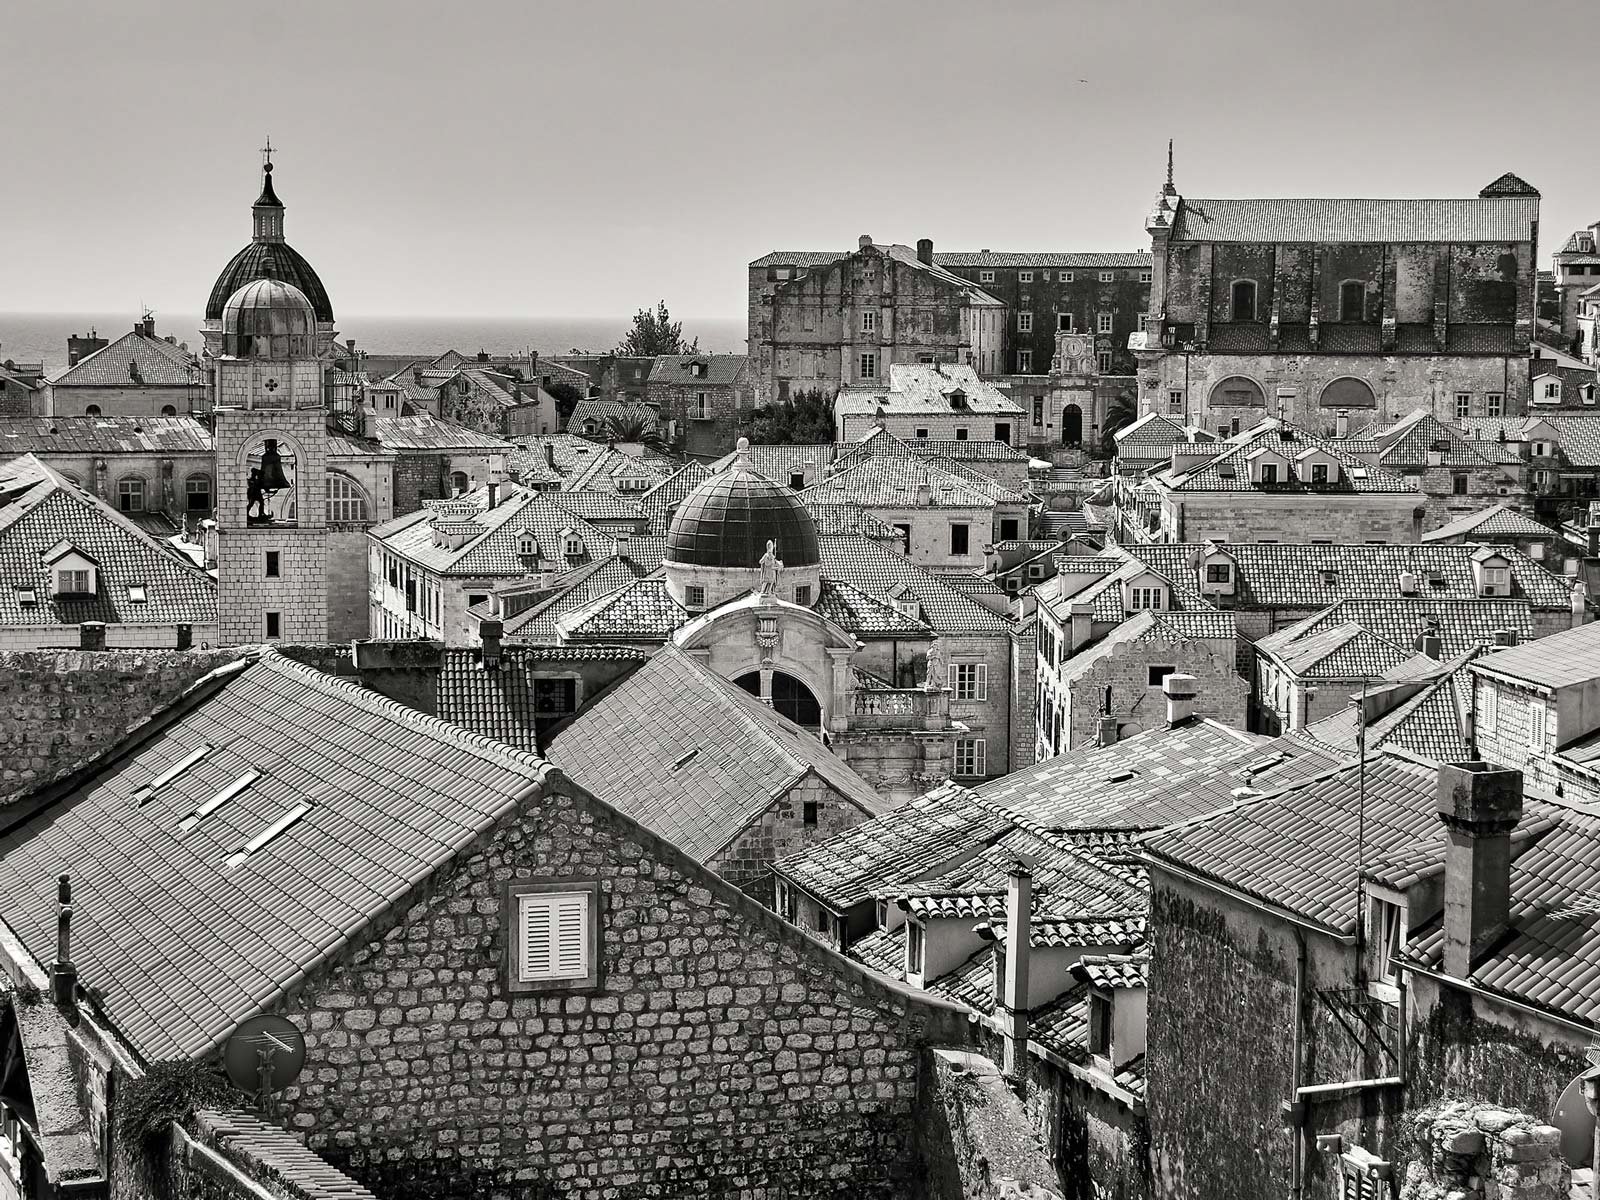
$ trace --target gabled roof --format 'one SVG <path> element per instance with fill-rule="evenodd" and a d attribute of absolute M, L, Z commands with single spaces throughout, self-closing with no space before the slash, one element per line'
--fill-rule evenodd
<path fill-rule="evenodd" d="M 112 507 L 73 484 L 31 454 L 0 464 L 0 626 L 76 625 L 86 621 L 136 625 L 215 625 L 217 618 L 216 586 L 211 577 L 174 553 Z M 97 592 L 91 596 L 53 596 L 51 570 L 46 553 L 64 542 L 91 558 L 97 565 Z M 134 601 L 132 587 L 143 587 L 144 601 Z M 22 603 L 27 590 L 33 593 L 32 604 Z"/>
<path fill-rule="evenodd" d="M 983 785 L 974 791 L 987 805 L 1019 814 L 1042 827 L 1053 829 L 1124 829 L 1157 828 L 1196 814 L 1183 798 L 1166 789 L 1187 777 L 1203 777 L 1225 765 L 1254 758 L 1265 739 L 1202 718 L 1176 728 L 1160 728 L 1137 733 L 1106 747 L 1090 746 L 1072 750 Z M 1149 806 L 1146 798 L 1159 791 L 1165 799 L 1157 809 Z"/>
<path fill-rule="evenodd" d="M 1529 432 L 1544 424 L 1553 431 L 1566 464 L 1575 468 L 1600 468 L 1600 413 L 1581 413 L 1550 411 L 1534 413 L 1523 417 L 1495 418 L 1470 418 L 1462 422 L 1470 435 L 1491 443 L 1501 440 L 1516 442 L 1529 440 Z"/>
<path fill-rule="evenodd" d="M 528 573 L 516 546 L 523 529 L 533 532 L 544 555 L 553 558 L 562 554 L 561 532 L 571 528 L 583 541 L 583 553 L 570 566 L 605 558 L 615 552 L 614 539 L 565 509 L 543 493 L 506 483 L 499 485 L 499 500 L 493 508 L 488 507 L 488 487 L 402 516 L 372 528 L 369 533 L 388 550 L 435 573 L 462 577 L 519 576 Z M 434 544 L 434 521 L 468 523 L 480 530 L 458 547 Z"/>
<path fill-rule="evenodd" d="M 1488 654 L 1478 659 L 1472 669 L 1543 688 L 1553 689 L 1600 679 L 1600 622 L 1591 622 L 1584 625 Z"/>
<path fill-rule="evenodd" d="M 853 386 L 842 389 L 835 399 L 835 412 L 839 414 L 873 414 L 879 407 L 888 415 L 900 416 L 927 415 L 956 415 L 1021 417 L 1022 408 L 991 383 L 980 378 L 972 367 L 958 364 L 923 364 L 891 363 L 887 386 L 873 387 Z M 957 390 L 964 395 L 965 408 L 953 409 L 950 398 Z"/>
<path fill-rule="evenodd" d="M 823 535 L 818 537 L 825 578 L 849 584 L 874 597 L 887 598 L 891 588 L 903 585 L 905 596 L 918 600 L 923 618 L 937 632 L 1010 632 L 1011 620 L 999 615 L 896 552 L 867 537 L 856 535 Z"/>
<path fill-rule="evenodd" d="M 1236 565 L 1233 609 L 1296 608 L 1320 609 L 1347 598 L 1400 598 L 1399 576 L 1406 571 L 1417 575 L 1422 596 L 1432 599 L 1476 599 L 1478 591 L 1471 560 L 1475 548 L 1470 545 L 1323 545 L 1229 542 L 1226 550 Z M 1495 547 L 1509 562 L 1514 584 L 1514 599 L 1527 599 L 1536 610 L 1570 610 L 1573 583 L 1552 575 L 1513 547 Z M 1139 560 L 1170 579 L 1193 578 L 1196 555 L 1204 551 L 1203 544 L 1127 544 L 1106 551 Z"/>
<path fill-rule="evenodd" d="M 1450 659 L 1475 646 L 1490 643 L 1498 630 L 1512 630 L 1522 639 L 1530 640 L 1535 636 L 1532 609 L 1527 600 L 1491 598 L 1471 599 L 1392 598 L 1342 600 L 1315 614 L 1263 637 L 1256 644 L 1262 651 L 1274 653 L 1292 666 L 1312 656 L 1312 647 L 1331 632 L 1355 625 L 1409 656 L 1421 635 L 1430 631 L 1440 636 L 1442 654 Z M 1387 673 L 1400 659 L 1375 672 L 1360 672 L 1373 678 Z"/>
<path fill-rule="evenodd" d="M 212 441 L 208 428 L 194 417 L 128 416 L 94 417 L 0 417 L 0 459 L 26 453 L 59 454 L 166 454 L 211 453 Z"/>
<path fill-rule="evenodd" d="M 697 460 L 691 460 L 681 468 L 641 494 L 638 499 L 641 509 L 649 514 L 665 514 L 676 508 L 693 488 L 713 474 L 713 470 Z"/>
<path fill-rule="evenodd" d="M 747 356 L 740 354 L 713 354 L 661 355 L 655 358 L 647 380 L 649 384 L 677 385 L 687 387 L 709 387 L 730 386 L 737 382 L 747 363 Z M 696 363 L 704 365 L 705 373 L 697 377 L 691 371 L 691 365 Z"/>
<path fill-rule="evenodd" d="M 497 667 L 484 668 L 481 647 L 451 647 L 444 650 L 444 665 L 437 682 L 437 715 L 440 719 L 521 750 L 537 754 L 541 727 L 537 716 L 536 689 L 539 673 L 563 666 L 588 662 L 643 663 L 648 656 L 641 650 L 625 647 L 587 646 L 577 647 L 504 645 Z"/>
<path fill-rule="evenodd" d="M 834 459 L 834 447 L 831 443 L 802 444 L 753 444 L 748 447 L 749 461 L 754 470 L 771 481 L 787 485 L 791 472 L 803 472 L 814 477 Z M 732 466 L 739 454 L 736 450 L 709 464 L 709 473 L 718 473 Z"/>
<path fill-rule="evenodd" d="M 502 439 L 461 425 L 439 420 L 427 415 L 376 419 L 374 432 L 385 449 L 401 452 L 455 451 L 475 451 L 483 453 L 507 453 L 513 450 L 512 445 Z"/>
<path fill-rule="evenodd" d="M 1487 508 L 1468 514 L 1422 535 L 1422 542 L 1446 541 L 1457 538 L 1473 540 L 1501 537 L 1528 538 L 1547 538 L 1553 542 L 1559 539 L 1557 532 L 1527 517 L 1504 504 L 1496 504 Z"/>
<path fill-rule="evenodd" d="M 201 382 L 196 361 L 193 355 L 161 337 L 147 336 L 140 330 L 132 330 L 79 361 L 52 381 L 53 388 L 95 387 L 135 388 L 141 386 L 170 388 L 192 386 L 198 389 Z"/>
<path fill-rule="evenodd" d="M 832 473 L 798 494 L 803 504 L 851 504 L 867 508 L 916 508 L 921 488 L 928 488 L 928 506 L 938 508 L 991 509 L 997 501 L 982 488 L 954 473 L 924 459 L 891 455 L 873 455 Z M 1000 494 L 1020 504 L 1022 499 L 999 488 Z"/>
<path fill-rule="evenodd" d="M 1366 724 L 1365 739 L 1368 754 L 1390 747 L 1436 763 L 1467 761 L 1471 756 L 1466 734 L 1471 700 L 1471 681 L 1465 665 L 1479 652 L 1474 648 L 1439 666 L 1431 675 L 1420 678 L 1398 679 L 1400 672 L 1391 672 L 1389 687 L 1411 695 Z M 1360 752 L 1361 725 L 1358 701 L 1354 699 L 1348 708 L 1312 724 L 1290 738 L 1306 740 L 1342 756 L 1354 756 Z"/>
<path fill-rule="evenodd" d="M 1015 267 L 1114 268 L 1121 267 L 1148 268 L 1153 260 L 1147 251 L 1127 253 L 1083 252 L 1025 252 L 984 250 L 934 253 L 934 262 L 946 268 L 995 267 Z M 750 263 L 750 267 L 779 266 L 798 266 L 811 267 L 829 264 L 849 255 L 849 251 L 794 250 L 790 251 L 771 251 Z"/>
<path fill-rule="evenodd" d="M 646 432 L 657 430 L 659 424 L 656 410 L 644 404 L 594 398 L 585 398 L 575 405 L 567 421 L 567 432 L 575 434 L 582 432 L 591 421 L 596 435 L 604 435 L 610 421 L 625 422 L 639 421 Z"/>
<path fill-rule="evenodd" d="M 1150 456 L 1168 457 L 1172 446 L 1188 441 L 1186 427 L 1160 414 L 1152 412 L 1115 430 L 1113 434 L 1119 456 Z"/>
<path fill-rule="evenodd" d="M 1440 465 L 1448 467 L 1487 468 L 1496 463 L 1485 451 L 1455 428 L 1440 421 L 1428 410 L 1416 410 L 1390 426 L 1366 434 L 1376 443 L 1379 461 L 1393 471 L 1425 468 L 1431 464 L 1430 455 L 1436 452 L 1443 456 Z M 1334 441 L 1334 446 L 1342 446 L 1342 442 Z M 1435 452 L 1435 446 L 1445 447 Z"/>
<path fill-rule="evenodd" d="M 1373 467 L 1341 448 L 1337 442 L 1325 439 L 1276 418 L 1266 418 L 1254 428 L 1218 445 L 1217 454 L 1183 470 L 1171 469 L 1151 478 L 1157 487 L 1176 492 L 1260 491 L 1313 493 L 1418 493 L 1410 483 L 1388 470 Z M 1269 485 L 1252 482 L 1248 460 L 1266 454 L 1294 460 L 1310 449 L 1321 452 L 1335 459 L 1341 466 L 1337 480 L 1315 485 L 1296 475 Z"/>
<path fill-rule="evenodd" d="M 563 576 L 555 594 L 535 604 L 526 610 L 502 621 L 505 638 L 531 644 L 554 645 L 559 641 L 556 625 L 566 615 L 649 574 L 647 568 L 627 557 L 613 555 Z"/>
<path fill-rule="evenodd" d="M 1491 198 L 1417 199 L 1220 199 L 1181 198 L 1173 218 L 1171 240 L 1246 243 L 1316 242 L 1531 242 L 1540 207 L 1537 195 Z"/>
<path fill-rule="evenodd" d="M 563 509 L 586 520 L 629 520 L 642 521 L 645 515 L 642 506 L 635 500 L 614 492 L 603 492 L 587 490 L 562 490 L 548 493 L 551 499 Z"/>
<path fill-rule="evenodd" d="M 711 859 L 801 781 L 814 774 L 865 817 L 879 816 L 891 806 L 819 739 L 676 648 L 668 645 L 557 733 L 549 747 L 549 757 L 586 788 L 703 862 Z"/>
<path fill-rule="evenodd" d="M 400 896 L 468 846 L 521 802 L 545 771 L 540 760 L 390 701 L 356 684 L 270 654 L 224 667 L 186 694 L 155 727 L 134 736 L 42 798 L 57 797 L 32 812 L 14 811 L 0 842 L 0 912 L 26 948 L 41 963 L 55 954 L 56 873 L 71 872 L 76 910 L 74 961 L 112 1023 L 146 1060 L 201 1057 L 246 1018 L 270 1007 L 285 985 L 367 928 Z M 135 793 L 206 745 L 210 752 L 149 795 Z M 243 778 L 250 783 L 186 830 L 179 826 Z M 373 747 L 420 768 L 404 772 L 373 770 Z M 247 845 L 303 805 L 304 814 L 252 852 Z"/>

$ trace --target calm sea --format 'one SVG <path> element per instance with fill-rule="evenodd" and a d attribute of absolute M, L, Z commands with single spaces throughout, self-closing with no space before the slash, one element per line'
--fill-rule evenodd
<path fill-rule="evenodd" d="M 358 347 L 373 353 L 435 355 L 452 348 L 468 355 L 481 350 L 494 354 L 520 353 L 532 348 L 545 355 L 566 353 L 575 349 L 600 352 L 612 348 L 630 325 L 630 317 L 607 318 L 367 317 L 341 315 L 337 325 L 341 339 L 355 338 Z M 0 361 L 43 362 L 47 376 L 54 376 L 66 367 L 66 338 L 71 334 L 86 334 L 92 328 L 109 340 L 132 328 L 136 314 L 30 313 L 0 313 Z M 702 351 L 744 353 L 745 321 L 738 318 L 682 318 L 686 338 L 698 337 Z M 200 344 L 198 315 L 156 313 L 157 335 L 172 335 L 196 350 Z"/>

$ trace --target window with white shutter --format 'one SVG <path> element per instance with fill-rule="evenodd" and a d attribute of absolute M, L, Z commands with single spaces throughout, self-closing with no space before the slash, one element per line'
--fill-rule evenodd
<path fill-rule="evenodd" d="M 508 887 L 509 946 L 508 983 L 511 990 L 555 990 L 598 986 L 599 930 L 599 889 L 596 883 L 573 880 L 513 884 Z"/>

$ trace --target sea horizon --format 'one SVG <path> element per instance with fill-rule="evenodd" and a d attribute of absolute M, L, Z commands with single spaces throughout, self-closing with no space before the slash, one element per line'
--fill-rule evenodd
<path fill-rule="evenodd" d="M 393 316 L 354 313 L 339 316 L 335 323 L 341 340 L 354 338 L 358 349 L 377 354 L 437 355 L 451 349 L 466 353 L 512 354 L 535 350 L 546 356 L 577 352 L 607 353 L 627 332 L 632 316 L 605 317 Z M 0 362 L 43 363 L 46 377 L 54 377 L 67 368 L 67 337 L 94 332 L 110 341 L 133 327 L 137 313 L 75 312 L 0 312 Z M 746 327 L 743 317 L 681 317 L 684 336 L 709 353 L 744 353 Z M 155 311 L 156 333 L 198 349 L 200 314 Z"/>

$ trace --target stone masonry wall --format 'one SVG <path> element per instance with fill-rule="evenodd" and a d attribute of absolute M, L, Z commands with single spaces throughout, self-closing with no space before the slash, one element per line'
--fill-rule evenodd
<path fill-rule="evenodd" d="M 117 651 L 44 650 L 0 653 L 0 787 L 0 803 L 72 769 L 109 747 L 207 673 L 237 656 L 235 651 Z"/>
<path fill-rule="evenodd" d="M 773 881 L 769 870 L 772 863 L 832 837 L 869 818 L 867 814 L 815 775 L 808 774 L 780 797 L 729 845 L 706 864 L 764 905 L 773 907 Z M 806 826 L 804 819 L 807 802 L 816 803 L 816 824 Z"/>
<path fill-rule="evenodd" d="M 1400 1200 L 1568 1200 L 1573 1171 L 1559 1156 L 1560 1130 L 1529 1115 L 1455 1100 L 1408 1115 L 1404 1123 L 1416 1156 L 1406 1166 Z"/>
<path fill-rule="evenodd" d="M 912 1126 L 922 1045 L 965 1037 L 966 1019 L 957 1009 L 915 999 L 834 956 L 621 815 L 550 775 L 545 791 L 397 906 L 385 926 L 370 929 L 281 1008 L 307 1032 L 307 1067 L 281 1098 L 285 1119 L 324 1157 L 387 1197 L 635 1197 L 654 1196 L 907 1198 L 920 1195 Z M 599 983 L 588 991 L 511 993 L 502 972 L 506 884 L 524 878 L 597 880 L 603 895 Z"/>
<path fill-rule="evenodd" d="M 1164 726 L 1168 707 L 1160 682 L 1151 684 L 1149 674 L 1151 666 L 1171 667 L 1175 672 L 1193 675 L 1200 682 L 1193 713 L 1242 730 L 1245 726 L 1250 685 L 1235 671 L 1232 653 L 1219 653 L 1202 641 L 1163 639 L 1118 644 L 1109 656 L 1099 659 L 1067 686 L 1071 699 L 1067 706 L 1069 735 L 1062 750 L 1094 745 L 1106 687 L 1112 688 L 1111 711 L 1118 719 L 1121 736 Z"/>

